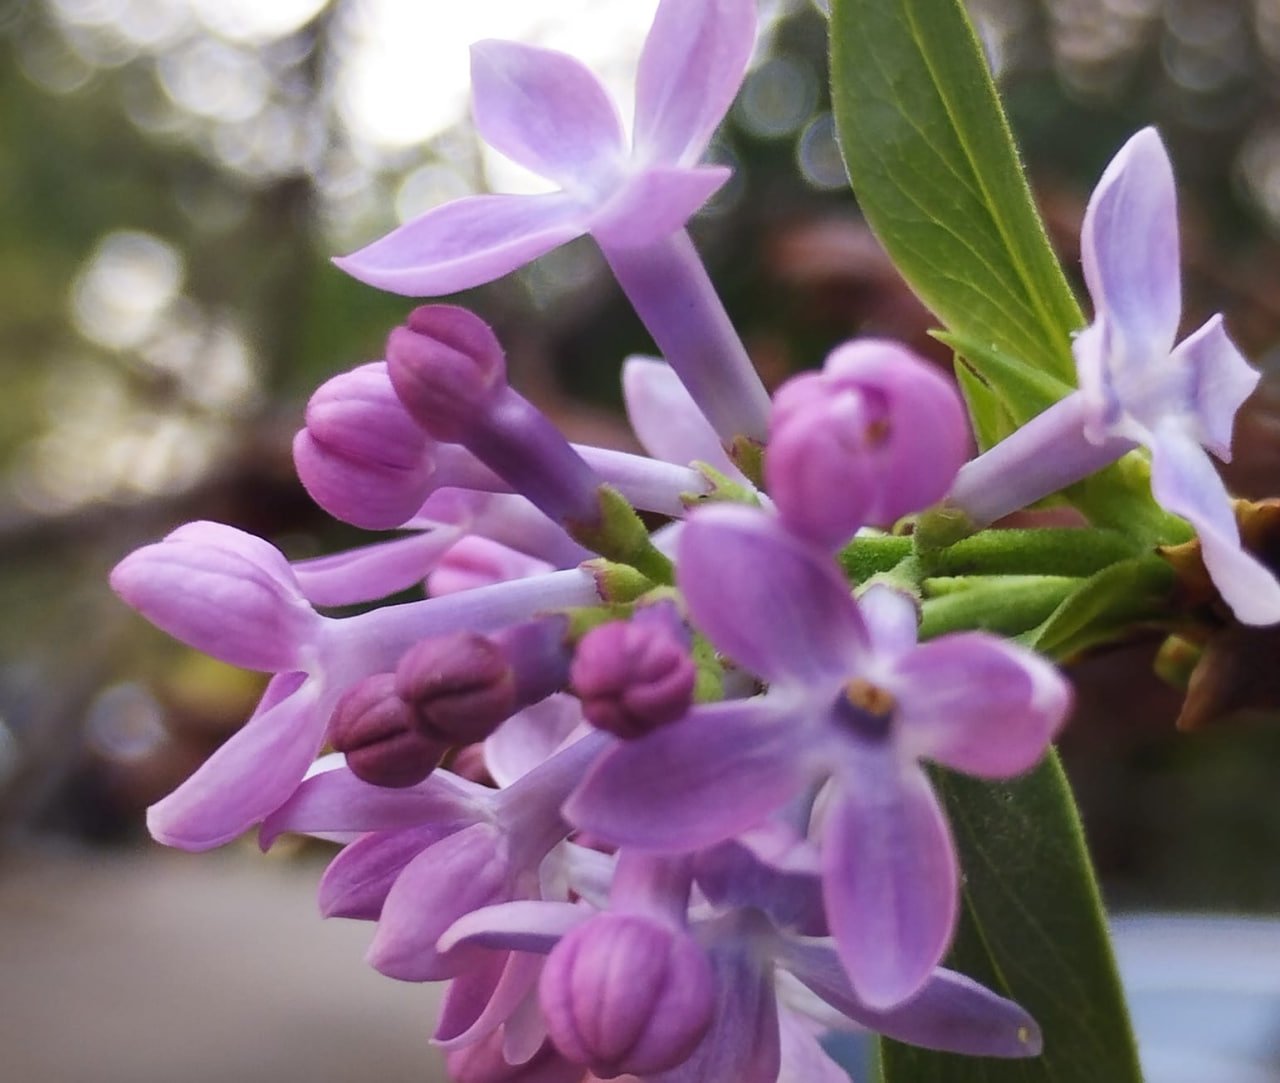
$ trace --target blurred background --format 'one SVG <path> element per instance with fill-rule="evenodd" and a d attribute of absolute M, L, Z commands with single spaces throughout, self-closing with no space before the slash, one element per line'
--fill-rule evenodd
<path fill-rule="evenodd" d="M 292 475 L 288 446 L 309 392 L 327 376 L 371 358 L 412 304 L 350 281 L 327 262 L 438 203 L 474 191 L 532 189 L 531 178 L 480 146 L 467 124 L 467 44 L 483 37 L 517 38 L 574 52 L 602 74 L 629 111 L 631 70 L 657 0 L 0 0 L 0 768 L 0 1032 L 5 1082 L 427 1079 L 432 993 L 371 975 L 360 962 L 366 930 L 317 920 L 312 895 L 325 854 L 317 848 L 258 858 L 248 843 L 200 858 L 162 853 L 147 842 L 141 816 L 241 722 L 261 690 L 259 679 L 198 657 L 145 625 L 109 595 L 105 573 L 127 551 L 192 518 L 215 518 L 269 537 L 294 558 L 333 550 L 358 538 L 314 508 Z M 1250 498 L 1280 493 L 1280 0 L 973 0 L 972 6 L 1056 244 L 1074 275 L 1083 202 L 1109 157 L 1136 127 L 1158 123 L 1179 173 L 1189 328 L 1218 310 L 1265 379 L 1240 421 L 1231 485 Z M 1173 732 L 1180 697 L 1148 675 L 1155 643 L 1140 643 L 1080 663 L 1081 710 L 1063 745 L 1110 904 L 1119 912 L 1201 912 L 1253 917 L 1167 926 L 1124 918 L 1120 951 L 1148 1040 L 1152 1080 L 1280 1080 L 1280 941 L 1263 918 L 1280 913 L 1280 730 L 1273 715 L 1235 712 L 1190 736 Z M 825 22 L 809 0 L 760 0 L 765 29 L 756 63 L 713 151 L 736 175 L 693 228 L 756 363 L 773 385 L 855 333 L 891 334 L 939 357 L 927 315 L 900 284 L 845 188 L 825 88 Z M 652 348 L 589 243 L 574 244 L 464 300 L 495 324 L 509 351 L 514 381 L 577 439 L 628 448 L 616 380 L 623 356 Z M 1275 683 L 1264 644 L 1255 667 Z M 1204 950 L 1170 969 L 1188 943 Z"/>

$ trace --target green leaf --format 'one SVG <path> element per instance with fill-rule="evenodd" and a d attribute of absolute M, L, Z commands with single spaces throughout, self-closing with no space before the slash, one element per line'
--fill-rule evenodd
<path fill-rule="evenodd" d="M 1034 772 L 1008 783 L 994 784 L 939 771 L 934 780 L 947 808 L 964 871 L 961 925 L 948 964 L 1022 1004 L 1038 1020 L 1044 1035 L 1044 1052 L 1038 1058 L 1008 1061 L 941 1054 L 884 1041 L 881 1050 L 881 1077 L 887 1083 L 1140 1083 L 1142 1079 L 1096 888 L 1071 794 L 1054 752 Z"/>
<path fill-rule="evenodd" d="M 966 404 L 980 452 L 985 451 L 1013 432 L 1018 427 L 994 390 L 972 369 L 964 364 L 958 353 L 955 362 L 955 375 Z"/>
<path fill-rule="evenodd" d="M 833 104 L 838 133 L 854 192 L 867 219 L 904 277 L 924 302 L 954 332 L 993 346 L 1067 382 L 1075 380 L 1069 333 L 1083 325 L 1080 309 L 1053 253 L 1033 203 L 1008 126 L 977 39 L 959 0 L 833 0 L 831 17 Z"/>

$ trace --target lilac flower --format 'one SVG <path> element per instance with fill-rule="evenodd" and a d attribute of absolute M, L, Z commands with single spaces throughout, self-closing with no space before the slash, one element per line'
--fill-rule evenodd
<path fill-rule="evenodd" d="M 628 148 L 615 107 L 598 80 L 576 60 L 564 54 L 510 42 L 486 41 L 472 47 L 474 121 L 484 139 L 505 155 L 563 187 L 558 193 L 537 196 L 481 195 L 441 206 L 337 263 L 356 278 L 378 287 L 413 296 L 438 296 L 492 281 L 576 237 L 592 234 L 652 335 L 726 444 L 741 436 L 763 441 L 767 426 L 768 398 L 683 229 L 685 222 L 727 179 L 728 169 L 696 164 L 739 87 L 755 38 L 754 0 L 662 0 L 645 46 L 638 71 L 634 139 Z"/>
<path fill-rule="evenodd" d="M 842 345 L 828 356 L 822 371 L 792 377 L 775 392 L 764 472 L 768 490 L 789 528 L 825 547 L 839 548 L 862 526 L 889 527 L 904 515 L 924 509 L 945 496 L 969 450 L 968 422 L 957 389 L 933 366 L 897 343 L 865 338 Z"/>
<path fill-rule="evenodd" d="M 439 561 L 427 576 L 427 587 L 432 596 L 440 596 L 513 580 L 538 576 L 553 570 L 551 564 L 484 537 L 472 535 L 460 538 L 443 553 Z"/>
<path fill-rule="evenodd" d="M 983 633 L 961 633 L 917 647 L 914 603 L 888 588 L 873 588 L 856 604 L 833 561 L 761 511 L 729 506 L 703 509 L 686 522 L 678 546 L 679 583 L 694 623 L 723 652 L 771 685 L 765 696 L 694 708 L 686 719 L 615 749 L 596 765 L 565 808 L 581 828 L 618 844 L 662 851 L 693 851 L 738 834 L 826 778 L 833 792 L 820 826 L 826 915 L 854 987 L 864 1002 L 880 1009 L 904 1001 L 918 990 L 949 945 L 956 915 L 957 869 L 947 823 L 918 760 L 924 758 L 980 777 L 1005 778 L 1033 767 L 1068 712 L 1069 687 L 1051 666 L 1031 653 Z"/>
<path fill-rule="evenodd" d="M 974 525 L 983 525 L 1079 480 L 1140 445 L 1151 453 L 1153 494 L 1165 509 L 1188 520 L 1198 533 L 1207 570 L 1224 599 L 1244 624 L 1269 624 L 1280 621 L 1280 585 L 1268 569 L 1243 549 L 1230 498 L 1205 449 L 1229 462 L 1234 415 L 1260 379 L 1227 336 L 1218 315 L 1174 346 L 1181 308 L 1176 199 L 1171 163 L 1156 131 L 1148 127 L 1131 138 L 1111 162 L 1089 201 L 1082 233 L 1082 255 L 1086 282 L 1095 307 L 1095 321 L 1075 339 L 1074 348 L 1080 388 L 961 470 L 948 502 L 965 511 Z"/>
<path fill-rule="evenodd" d="M 311 608 L 283 555 L 265 541 L 218 523 L 193 523 L 125 557 L 111 573 L 111 585 L 123 599 L 159 627 L 189 645 L 230 664 L 276 673 L 253 717 L 174 792 L 149 810 L 148 825 L 158 840 L 187 849 L 205 849 L 230 841 L 288 799 L 322 745 L 330 716 L 341 695 L 365 677 L 391 669 L 405 651 L 426 635 L 463 631 L 492 632 L 549 610 L 595 604 L 600 600 L 591 574 L 575 569 L 440 598 L 388 607 L 341 619 L 322 617 Z"/>

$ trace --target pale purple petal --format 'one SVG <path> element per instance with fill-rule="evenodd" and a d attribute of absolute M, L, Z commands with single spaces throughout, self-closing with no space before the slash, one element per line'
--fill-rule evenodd
<path fill-rule="evenodd" d="M 1198 423 L 1200 441 L 1224 461 L 1230 461 L 1233 427 L 1236 413 L 1258 384 L 1261 374 L 1250 365 L 1227 335 L 1221 315 L 1215 315 L 1174 349 L 1169 362 L 1170 366 L 1189 370 L 1194 413 Z"/>
<path fill-rule="evenodd" d="M 491 1003 L 511 960 L 507 953 L 487 952 L 475 954 L 468 967 L 452 979 L 443 998 L 433 1039 L 438 1042 L 447 1042 L 467 1033 L 483 1015 Z M 476 1038 L 483 1037 L 496 1028 L 489 1028 Z M 469 1043 L 457 1042 L 458 1047 Z"/>
<path fill-rule="evenodd" d="M 364 782 L 344 768 L 309 777 L 263 824 L 260 842 L 265 850 L 283 832 L 311 834 L 338 830 L 362 832 L 412 827 L 435 821 L 473 821 L 485 815 L 481 797 L 486 791 L 445 771 L 437 770 L 420 783 L 411 787 L 393 789 Z"/>
<path fill-rule="evenodd" d="M 739 476 L 713 429 L 699 409 L 671 366 L 661 360 L 636 356 L 625 360 L 622 371 L 623 396 L 629 421 L 644 450 L 652 457 L 683 466 L 700 460 L 729 476 Z"/>
<path fill-rule="evenodd" d="M 455 527 L 441 526 L 391 541 L 376 543 L 340 553 L 297 562 L 292 566 L 304 595 L 314 604 L 325 606 L 341 606 L 384 598 L 421 582 L 463 534 Z"/>
<path fill-rule="evenodd" d="M 854 991 L 835 951 L 827 942 L 787 937 L 780 938 L 779 964 L 823 1000 L 855 1022 L 895 1040 L 939 1051 L 1004 1058 L 1035 1056 L 1041 1051 L 1041 1033 L 1033 1018 L 1019 1006 L 964 976 L 941 968 L 934 971 L 917 994 L 905 1003 L 885 1010 L 871 1009 Z"/>
<path fill-rule="evenodd" d="M 1200 539 L 1204 562 L 1216 588 L 1242 624 L 1267 625 L 1280 621 L 1280 587 L 1271 571 L 1241 547 L 1239 531 L 1232 508 L 1232 501 L 1205 450 L 1175 422 L 1159 427 L 1152 442 L 1152 486 L 1155 497 L 1165 509 L 1189 520 Z"/>
<path fill-rule="evenodd" d="M 502 961 L 500 975 L 483 1004 L 478 1004 L 479 997 L 474 995 L 465 998 L 471 1002 L 464 1004 L 452 987 L 432 1042 L 445 1050 L 460 1048 L 481 1039 L 506 1022 L 535 989 L 544 961 L 540 956 L 519 953 L 484 952 L 476 954 L 479 966 L 491 970 L 496 960 Z M 455 986 L 476 968 L 473 962 L 454 982 Z M 541 1035 L 535 1046 L 541 1044 Z"/>
<path fill-rule="evenodd" d="M 645 44 L 638 69 L 634 142 L 637 154 L 644 162 L 686 165 L 697 161 L 730 106 L 742 82 L 755 42 L 756 17 L 754 0 L 662 0 Z"/>
<path fill-rule="evenodd" d="M 437 945 L 443 952 L 463 943 L 490 949 L 547 954 L 566 933 L 591 918 L 594 911 L 590 908 L 572 903 L 532 900 L 519 900 L 483 907 L 461 917 L 444 932 Z"/>
<path fill-rule="evenodd" d="M 842 680 L 864 646 L 864 627 L 848 588 L 833 559 L 824 551 L 791 535 L 775 517 L 740 505 L 703 508 L 689 518 L 678 543 L 677 579 L 694 621 L 718 649 L 750 671 L 769 681 L 805 685 Z"/>
<path fill-rule="evenodd" d="M 353 254 L 333 260 L 337 266 L 361 282 L 395 293 L 418 297 L 432 297 L 453 293 L 498 279 L 587 231 L 578 205 L 561 193 L 542 195 L 483 195 L 468 197 L 437 207 Z"/>
<path fill-rule="evenodd" d="M 1106 325 L 1113 375 L 1163 361 L 1173 344 L 1180 317 L 1181 295 L 1177 208 L 1172 167 L 1156 129 L 1147 127 L 1132 137 L 1110 163 L 1090 198 L 1082 230 L 1082 259 L 1086 282 L 1095 307 L 1095 320 Z"/>
<path fill-rule="evenodd" d="M 1067 718 L 1072 704 L 1071 685 L 1050 663 L 1030 651 L 986 633 L 972 632 L 948 635 L 918 647 L 898 662 L 889 690 L 898 701 L 894 724 L 905 752 L 981 778 L 1007 778 L 1027 771 L 1042 758 L 1050 743 Z"/>
<path fill-rule="evenodd" d="M 650 167 L 628 178 L 619 191 L 593 215 L 590 221 L 590 232 L 603 249 L 644 247 L 683 228 L 689 220 L 731 177 L 732 170 L 723 166 L 706 166 L 693 169 Z"/>
<path fill-rule="evenodd" d="M 537 1055 L 547 1041 L 547 1028 L 539 1006 L 536 989 L 532 989 L 516 1007 L 503 1028 L 503 1057 L 509 1064 L 524 1066 L 532 1064 Z M 534 961 L 540 968 L 544 961 L 537 957 Z"/>
<path fill-rule="evenodd" d="M 368 833 L 346 846 L 328 865 L 319 885 L 318 900 L 322 916 L 376 921 L 392 884 L 406 865 L 422 851 L 448 834 L 465 826 L 466 822 L 439 822 L 416 827 Z"/>
<path fill-rule="evenodd" d="M 585 725 L 577 698 L 566 694 L 555 694 L 518 712 L 505 722 L 484 743 L 485 766 L 499 787 L 506 787 L 542 763 L 567 741 L 576 728 Z"/>
<path fill-rule="evenodd" d="M 765 913 L 780 927 L 796 930 L 806 935 L 822 936 L 827 932 L 821 881 L 817 872 L 785 872 L 771 866 L 740 841 L 730 841 L 700 852 L 695 858 L 695 875 L 700 889 L 712 904 L 721 907 L 753 907 Z"/>
<path fill-rule="evenodd" d="M 784 1008 L 779 1009 L 781 1063 L 777 1083 L 849 1083 L 849 1074 L 829 1056 L 821 1046 L 814 1028 L 792 1012 Z"/>
<path fill-rule="evenodd" d="M 268 709 L 258 712 L 202 764 L 179 788 L 149 809 L 146 822 L 153 837 L 164 844 L 195 852 L 230 842 L 285 803 L 298 786 L 322 744 L 327 717 L 319 708 L 322 695 L 318 683 L 299 674 L 289 674 L 273 680 Z M 278 699 L 291 684 L 293 688 Z"/>
<path fill-rule="evenodd" d="M 187 523 L 172 531 L 164 538 L 165 542 L 187 542 L 238 554 L 274 578 L 285 588 L 294 592 L 298 589 L 295 574 L 281 551 L 264 539 L 223 523 L 201 520 Z"/>
<path fill-rule="evenodd" d="M 575 58 L 560 52 L 511 41 L 485 40 L 471 46 L 471 68 L 474 122 L 481 137 L 505 156 L 569 190 L 599 193 L 615 178 L 627 154 L 621 123 L 615 105 L 595 75 Z"/>
<path fill-rule="evenodd" d="M 950 831 L 925 774 L 913 764 L 903 764 L 887 749 L 878 756 L 862 749 L 841 778 L 839 798 L 827 815 L 823 831 L 824 893 L 829 924 L 851 983 L 861 1000 L 875 1008 L 890 1008 L 917 993 L 950 945 L 957 913 L 958 871 Z"/>
<path fill-rule="evenodd" d="M 645 1077 L 646 1083 L 706 1083 L 732 1080 L 736 1083 L 776 1083 L 780 1062 L 778 1007 L 771 975 L 761 967 L 748 945 L 729 945 L 711 953 L 716 978 L 719 1001 L 711 1028 L 685 1063 L 673 1069 Z"/>
<path fill-rule="evenodd" d="M 686 718 L 638 740 L 620 743 L 597 763 L 565 805 L 565 815 L 580 828 L 616 844 L 663 852 L 692 851 L 728 838 L 757 823 L 794 796 L 810 777 L 810 768 L 803 757 L 811 753 L 798 742 L 794 718 L 766 697 L 751 700 L 724 702 L 697 708 Z"/>
<path fill-rule="evenodd" d="M 464 957 L 458 953 L 445 960 L 435 946 L 442 933 L 459 918 L 473 910 L 511 897 L 510 872 L 500 832 L 490 824 L 478 823 L 445 838 L 425 850 L 402 871 L 385 900 L 375 936 L 365 959 L 383 974 L 406 981 L 428 981 L 453 976 Z"/>

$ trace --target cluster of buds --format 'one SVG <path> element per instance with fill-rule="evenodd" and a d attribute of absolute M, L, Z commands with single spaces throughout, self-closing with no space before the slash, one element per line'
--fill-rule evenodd
<path fill-rule="evenodd" d="M 375 923 L 369 962 L 394 979 L 448 982 L 436 1036 L 458 1081 L 639 1079 L 659 1083 L 752 1083 L 845 1078 L 818 1040 L 833 1025 L 868 1029 L 928 1048 L 1000 1058 L 1038 1054 L 1037 1023 L 1017 1005 L 940 965 L 956 930 L 960 872 L 949 825 L 925 764 L 992 780 L 1016 776 L 1038 763 L 1071 710 L 1070 686 L 1048 661 L 1008 639 L 974 628 L 922 634 L 922 592 L 908 565 L 851 582 L 861 552 L 903 537 L 902 521 L 939 506 L 976 529 L 1061 489 L 1141 445 L 1151 449 L 1155 496 L 1199 531 L 1207 572 L 1242 623 L 1280 621 L 1280 586 L 1242 546 L 1229 501 L 1202 448 L 1227 456 L 1233 414 L 1257 380 L 1214 320 L 1171 351 L 1179 310 L 1171 170 L 1154 132 L 1137 134 L 1107 171 L 1089 207 L 1083 250 L 1097 321 L 1075 341 L 1081 389 L 972 462 L 964 407 L 952 383 L 902 345 L 854 340 L 768 396 L 685 234 L 686 221 L 727 175 L 697 162 L 737 90 L 754 44 L 754 0 L 662 0 L 640 64 L 632 143 L 597 80 L 571 57 L 518 44 L 485 42 L 474 49 L 476 125 L 495 148 L 562 185 L 553 196 L 477 196 L 436 209 L 338 264 L 365 283 L 416 296 L 450 293 L 493 279 L 582 233 L 593 235 L 666 360 L 631 359 L 623 370 L 628 414 L 649 457 L 573 445 L 510 384 L 496 333 L 462 307 L 422 306 L 389 335 L 385 358 L 331 379 L 313 395 L 294 446 L 298 474 L 317 503 L 348 524 L 404 533 L 346 553 L 293 564 L 268 543 L 219 524 L 193 523 L 124 558 L 111 577 L 118 594 L 160 628 L 219 659 L 274 675 L 254 716 L 180 788 L 149 810 L 153 836 L 183 849 L 206 850 L 259 826 L 263 846 L 289 831 L 342 842 L 319 890 L 323 913 Z M 368 606 L 424 582 L 423 600 Z M 364 603 L 353 617 L 323 611 Z"/>

